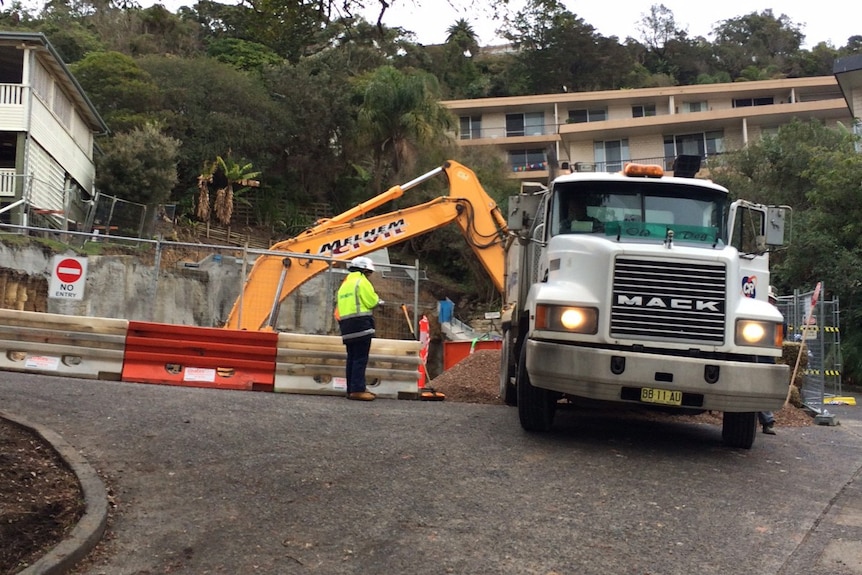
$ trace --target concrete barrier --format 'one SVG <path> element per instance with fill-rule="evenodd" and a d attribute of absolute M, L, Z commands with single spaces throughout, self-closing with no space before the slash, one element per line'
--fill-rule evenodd
<path fill-rule="evenodd" d="M 277 345 L 274 392 L 328 395 L 343 395 L 346 391 L 345 369 L 346 351 L 340 336 L 328 336 L 279 333 Z M 421 342 L 408 340 L 395 340 L 375 338 L 372 342 L 366 374 L 368 390 L 383 398 L 416 398 L 418 393 Z"/>
<path fill-rule="evenodd" d="M 6 370 L 68 376 L 88 379 L 121 380 L 126 336 L 129 322 L 123 319 L 80 317 L 34 312 L 0 309 L 0 369 Z"/>

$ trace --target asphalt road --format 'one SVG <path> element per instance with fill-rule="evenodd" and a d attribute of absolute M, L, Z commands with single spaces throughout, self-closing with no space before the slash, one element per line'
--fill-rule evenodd
<path fill-rule="evenodd" d="M 559 413 L 555 432 L 545 435 L 526 434 L 519 426 L 515 409 L 502 406 L 387 400 L 363 403 L 332 397 L 225 391 L 57 378 L 7 372 L 0 374 L 0 408 L 57 432 L 107 478 L 118 504 L 107 565 L 92 566 L 86 574 L 329 574 L 825 575 L 862 574 L 862 486 L 857 482 L 862 466 L 862 420 L 853 407 L 834 407 L 842 425 L 778 429 L 777 437 L 759 435 L 751 451 L 723 448 L 718 426 L 671 420 L 652 420 L 615 413 L 579 410 Z"/>

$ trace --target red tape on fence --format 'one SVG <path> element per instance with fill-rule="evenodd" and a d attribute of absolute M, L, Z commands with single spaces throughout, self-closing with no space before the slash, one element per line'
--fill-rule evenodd
<path fill-rule="evenodd" d="M 127 382 L 148 383 L 222 389 L 260 391 L 273 391 L 278 334 L 273 332 L 245 331 L 129 321 L 123 361 L 122 380 Z"/>

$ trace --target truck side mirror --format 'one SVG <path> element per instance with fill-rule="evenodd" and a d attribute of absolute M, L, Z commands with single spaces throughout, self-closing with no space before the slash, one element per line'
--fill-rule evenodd
<path fill-rule="evenodd" d="M 787 210 L 782 206 L 770 206 L 767 211 L 766 234 L 766 244 L 773 246 L 782 246 L 785 242 L 785 223 L 787 214 Z"/>
<path fill-rule="evenodd" d="M 542 196 L 538 195 L 522 195 L 510 196 L 508 201 L 507 226 L 510 231 L 517 232 L 531 227 L 540 203 Z"/>

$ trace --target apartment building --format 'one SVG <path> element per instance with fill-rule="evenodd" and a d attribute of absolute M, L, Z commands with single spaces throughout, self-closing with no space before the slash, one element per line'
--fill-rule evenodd
<path fill-rule="evenodd" d="M 95 136 L 107 132 L 107 127 L 61 58 L 43 34 L 1 31 L 0 36 L 0 221 L 20 225 L 35 217 L 42 224 L 62 229 L 72 229 L 83 216 L 84 202 L 94 194 L 95 167 L 94 158 Z"/>
<path fill-rule="evenodd" d="M 628 161 L 659 163 L 671 172 L 674 158 L 681 154 L 700 155 L 705 166 L 717 155 L 740 148 L 796 118 L 804 120 L 815 118 L 830 126 L 840 123 L 851 127 L 853 118 L 835 76 L 685 86 L 570 93 L 447 101 L 443 103 L 461 120 L 457 138 L 460 146 L 492 146 L 506 156 L 514 178 L 548 183 L 561 170 L 573 169 L 617 172 Z"/>

